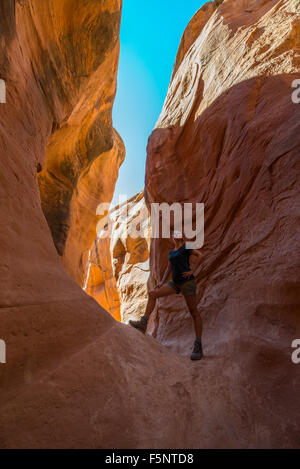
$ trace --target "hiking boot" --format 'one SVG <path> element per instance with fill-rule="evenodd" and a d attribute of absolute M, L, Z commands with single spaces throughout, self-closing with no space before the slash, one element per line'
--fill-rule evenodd
<path fill-rule="evenodd" d="M 146 333 L 148 323 L 148 319 L 147 316 L 143 316 L 139 321 L 135 321 L 131 320 L 129 322 L 130 326 L 131 326 L 138 330 L 144 334 Z"/>
<path fill-rule="evenodd" d="M 194 344 L 194 348 L 193 352 L 190 357 L 192 361 L 201 360 L 203 357 L 202 343 L 200 340 L 196 340 Z"/>

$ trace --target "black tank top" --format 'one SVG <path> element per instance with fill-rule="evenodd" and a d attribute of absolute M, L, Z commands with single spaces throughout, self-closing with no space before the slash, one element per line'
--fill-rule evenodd
<path fill-rule="evenodd" d="M 182 247 L 177 250 L 172 250 L 169 256 L 169 260 L 171 264 L 173 281 L 178 284 L 181 284 L 187 281 L 195 278 L 193 275 L 189 278 L 185 278 L 182 274 L 191 270 L 190 263 L 190 256 L 192 252 L 192 249 L 187 249 L 185 243 Z"/>

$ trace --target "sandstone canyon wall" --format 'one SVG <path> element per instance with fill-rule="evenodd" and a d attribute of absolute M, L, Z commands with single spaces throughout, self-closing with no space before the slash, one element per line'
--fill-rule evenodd
<path fill-rule="evenodd" d="M 22 16 L 27 20 L 26 37 L 29 48 L 35 40 L 36 53 L 32 60 L 33 71 L 38 78 L 41 89 L 46 98 L 53 120 L 51 135 L 48 141 L 46 158 L 39 176 L 42 206 L 58 252 L 62 256 L 65 267 L 76 281 L 82 285 L 88 252 L 96 233 L 96 225 L 100 218 L 97 214 L 97 208 L 100 203 L 109 203 L 112 199 L 119 168 L 124 158 L 124 144 L 112 125 L 112 107 L 115 95 L 119 52 L 119 34 L 121 15 L 119 1 L 81 3 L 74 11 L 70 2 L 64 2 L 45 5 L 42 1 L 36 6 L 23 7 Z M 51 23 L 43 23 L 43 31 L 36 17 L 40 14 L 45 18 L 51 14 Z M 32 21 L 36 27 L 36 35 L 32 38 Z"/>
<path fill-rule="evenodd" d="M 187 147 L 185 152 L 174 153 L 174 162 L 178 156 L 190 153 L 190 159 L 179 158 L 178 168 L 186 167 L 178 187 L 178 199 L 189 187 L 195 187 L 195 197 L 205 198 L 199 190 L 198 177 L 207 196 L 217 190 L 220 195 L 216 202 L 211 199 L 214 232 L 209 231 L 202 281 L 205 288 L 205 345 L 209 358 L 194 365 L 187 358 L 178 356 L 149 337 L 117 322 L 82 290 L 64 269 L 57 251 L 65 245 L 63 256 L 67 264 L 66 248 L 74 243 L 74 258 L 68 268 L 77 277 L 82 249 L 90 235 L 81 232 L 81 201 L 94 217 L 94 203 L 102 200 L 102 193 L 95 184 L 95 194 L 86 200 L 86 190 L 91 191 L 88 175 L 103 174 L 94 164 L 103 157 L 104 175 L 113 181 L 114 170 L 107 161 L 118 161 L 120 143 L 109 124 L 114 84 L 108 93 L 107 114 L 98 116 L 111 142 L 99 147 L 96 142 L 101 132 L 94 120 L 103 102 L 94 104 L 93 79 L 101 84 L 101 61 L 109 57 L 112 63 L 104 66 L 103 79 L 107 70 L 114 70 L 116 54 L 107 51 L 116 44 L 115 22 L 120 17 L 121 1 L 105 0 L 8 0 L 0 3 L 0 77 L 7 83 L 7 104 L 0 105 L 0 338 L 6 341 L 7 364 L 0 364 L 0 448 L 211 448 L 211 447 L 299 447 L 298 393 L 299 373 L 290 360 L 289 341 L 299 325 L 297 287 L 297 250 L 291 256 L 291 239 L 295 249 L 297 221 L 293 211 L 298 206 L 289 202 L 295 191 L 297 150 L 290 149 L 290 141 L 296 146 L 299 138 L 297 111 L 287 98 L 294 67 L 297 27 L 293 2 L 265 2 L 261 10 L 253 2 L 244 2 L 254 13 L 240 12 L 236 1 L 225 2 L 225 10 L 217 10 L 202 31 L 201 45 L 219 49 L 219 37 L 213 41 L 212 26 L 224 33 L 222 47 L 250 33 L 250 45 L 259 40 L 258 33 L 251 36 L 255 24 L 266 30 L 272 25 L 280 28 L 273 47 L 277 47 L 273 62 L 274 72 L 286 61 L 286 70 L 278 75 L 270 73 L 252 89 L 255 77 L 232 85 L 202 113 L 208 112 L 205 124 L 190 115 L 182 129 L 180 148 Z M 175 181 L 171 185 L 173 167 L 168 161 L 173 140 L 168 139 L 179 130 L 166 122 L 165 128 L 158 128 L 150 141 L 150 150 L 166 142 L 165 155 L 149 151 L 146 200 L 173 198 Z M 174 79 L 183 77 L 177 93 L 189 86 L 191 76 L 186 61 L 193 50 L 196 56 L 202 49 L 198 44 L 187 53 Z M 229 144 L 232 169 L 226 163 L 230 153 L 221 151 L 220 158 L 204 151 L 209 144 L 219 148 L 219 132 L 228 121 L 228 133 L 224 132 L 224 150 Z M 157 336 L 172 346 L 175 343 L 174 328 L 164 329 L 160 320 Z M 151 252 L 152 270 L 160 276 L 160 270 L 153 260 L 162 256 L 160 242 Z M 246 184 L 249 176 L 256 196 L 255 210 L 248 206 L 251 186 Z M 172 120 L 188 101 L 177 102 L 168 113 Z M 214 180 L 215 168 L 209 165 L 216 161 L 223 166 L 224 176 Z M 247 216 L 254 230 L 251 240 L 243 237 Z M 225 248 L 233 233 L 241 237 L 225 251 L 222 242 L 219 247 L 220 230 Z M 106 50 L 99 38 L 110 32 L 111 43 Z M 183 346 L 185 328 L 179 323 L 177 341 Z M 62 228 L 66 222 L 66 231 L 52 225 L 56 223 L 55 209 Z M 230 207 L 231 217 L 225 223 L 222 214 Z M 273 207 L 272 226 L 265 207 Z M 261 54 L 270 54 L 265 39 Z M 237 188 L 243 201 L 235 206 Z M 258 151 L 262 140 L 267 147 L 263 154 Z M 190 186 L 191 174 L 196 174 L 196 185 Z M 223 66 L 224 80 L 232 68 Z M 49 226 L 41 206 L 38 171 L 43 205 Z M 62 199 L 66 201 L 66 213 L 61 213 Z M 76 49 L 75 67 L 70 50 Z M 232 181 L 232 170 L 237 186 L 225 184 Z M 89 134 L 94 122 L 98 130 Z M 200 138 L 203 123 L 206 137 Z M 75 117 L 82 116 L 82 128 Z M 246 158 L 243 144 L 252 158 Z M 90 228 L 91 218 L 83 214 Z M 161 173 L 150 170 L 157 165 Z M 201 149 L 201 159 L 194 152 Z M 269 181 L 265 192 L 263 181 Z M 238 228 L 234 219 L 239 214 Z M 241 68 L 232 72 L 241 75 Z M 196 95 L 191 92 L 191 103 Z"/>
<path fill-rule="evenodd" d="M 153 341 L 116 322 L 92 299 L 86 295 L 64 269 L 53 242 L 52 234 L 42 211 L 37 173 L 46 163 L 46 147 L 57 127 L 57 122 L 79 109 L 80 96 L 87 97 L 85 89 L 93 75 L 93 67 L 85 69 L 85 56 L 90 53 L 100 60 L 103 49 L 99 48 L 100 23 L 106 33 L 111 27 L 110 17 L 120 16 L 121 2 L 110 0 L 98 2 L 91 0 L 54 0 L 50 1 L 26 0 L 20 2 L 9 0 L 0 3 L 0 77 L 6 82 L 7 104 L 1 104 L 0 121 L 1 178 L 0 193 L 1 236 L 0 251 L 1 292 L 0 297 L 0 338 L 6 342 L 7 364 L 0 364 L 0 448 L 96 448 L 179 447 L 199 444 L 186 438 L 186 428 L 190 423 L 190 398 L 182 402 L 182 392 L 190 396 L 191 378 L 184 362 Z M 83 68 L 78 70 L 83 77 L 79 84 L 77 74 L 71 64 L 65 68 L 69 76 L 57 76 L 49 71 L 49 54 L 63 63 L 70 54 L 69 50 L 60 49 L 59 29 L 66 26 L 68 38 L 80 53 Z M 63 99 L 61 87 L 66 84 L 71 93 Z M 48 206 L 59 207 L 60 201 L 50 197 Z M 51 89 L 45 94 L 45 82 L 49 72 Z M 168 405 L 172 401 L 175 411 L 170 415 Z M 160 376 L 156 377 L 158 361 L 160 365 Z M 87 45 L 87 36 L 91 42 Z"/>
<path fill-rule="evenodd" d="M 96 300 L 106 311 L 110 313 L 112 317 L 118 321 L 121 321 L 120 308 L 120 300 L 116 281 L 112 267 L 111 246 L 111 242 L 109 238 L 102 238 L 100 233 L 95 240 L 89 252 L 83 288 L 85 292 Z"/>
<path fill-rule="evenodd" d="M 245 347 L 255 363 L 264 354 L 282 361 L 298 329 L 300 308 L 299 203 L 300 106 L 292 101 L 293 82 L 300 74 L 300 4 L 294 1 L 236 1 L 224 1 L 203 26 L 203 14 L 198 13 L 192 21 L 193 35 L 187 45 L 185 34 L 177 57 L 175 69 L 161 116 L 149 140 L 146 182 L 146 199 L 148 204 L 155 202 L 205 202 L 205 232 L 204 261 L 197 267 L 198 281 L 198 301 L 205 323 L 204 345 L 207 353 L 216 354 L 229 349 L 239 354 Z M 162 343 L 183 354 L 193 337 L 192 324 L 184 302 L 175 298 L 161 300 L 153 318 L 152 333 Z M 168 241 L 159 239 L 152 242 L 151 253 L 151 273 L 161 279 L 167 264 Z M 195 33 L 199 17 L 199 35 Z"/>
<path fill-rule="evenodd" d="M 150 271 L 149 266 L 150 222 L 146 205 L 144 199 L 145 194 L 141 193 L 111 211 L 108 216 L 109 225 L 99 232 L 90 252 L 85 287 L 85 291 L 96 299 L 100 305 L 106 309 L 116 319 L 126 323 L 131 319 L 137 319 L 143 315 L 146 307 L 148 283 Z"/>

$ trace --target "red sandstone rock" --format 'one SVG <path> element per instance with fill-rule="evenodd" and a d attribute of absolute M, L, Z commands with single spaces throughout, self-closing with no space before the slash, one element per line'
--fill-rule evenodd
<path fill-rule="evenodd" d="M 94 242 L 89 254 L 87 266 L 86 277 L 84 284 L 84 289 L 88 295 L 92 296 L 96 301 L 118 321 L 121 321 L 120 310 L 120 301 L 115 278 L 113 274 L 111 253 L 110 248 L 110 239 L 106 238 L 102 239 L 100 235 Z"/>
<path fill-rule="evenodd" d="M 269 76 L 260 81 L 250 76 L 247 83 L 228 83 L 227 95 L 208 93 L 210 103 L 195 122 L 190 114 L 182 130 L 182 140 L 175 139 L 179 149 L 171 166 L 169 150 L 175 142 L 167 139 L 177 129 L 155 130 L 157 141 L 165 142 L 165 154 L 150 151 L 147 181 L 148 201 L 173 197 L 175 182 L 171 177 L 175 164 L 189 172 L 177 188 L 179 201 L 196 173 L 195 197 L 208 203 L 206 259 L 199 279 L 204 287 L 205 349 L 209 356 L 204 362 L 195 364 L 158 344 L 154 339 L 116 322 L 67 275 L 63 268 L 41 207 L 36 173 L 45 163 L 47 145 L 54 123 L 74 113 L 94 72 L 93 66 L 87 66 L 84 58 L 95 50 L 98 60 L 104 59 L 99 50 L 99 25 L 109 29 L 111 15 L 120 15 L 120 1 L 58 0 L 41 2 L 37 0 L 7 1 L 0 4 L 1 21 L 0 75 L 7 83 L 7 103 L 0 114 L 0 213 L 1 337 L 7 344 L 7 365 L 0 365 L 0 448 L 136 448 L 299 447 L 298 394 L 299 372 L 291 362 L 289 340 L 299 334 L 297 235 L 296 165 L 298 161 L 298 109 L 288 100 L 291 75 L 295 70 L 296 55 L 287 49 L 297 40 L 297 26 L 292 27 L 294 2 L 265 2 L 266 29 L 277 26 L 278 37 L 270 36 L 275 48 L 272 62 L 265 38 L 261 51 L 261 71 Z M 182 352 L 184 330 L 178 318 L 161 312 L 158 336 L 171 344 L 177 342 Z M 63 31 L 74 46 L 78 59 L 74 68 L 69 50 L 59 49 L 51 20 L 55 13 L 57 33 Z M 258 34 L 248 26 L 236 32 L 227 30 L 222 49 L 232 41 L 243 44 L 244 34 L 256 43 Z M 251 21 L 251 13 L 238 14 L 235 25 Z M 49 197 L 49 209 L 60 206 L 60 199 Z M 182 309 L 181 315 L 187 326 L 186 335 L 190 334 L 190 320 Z M 274 75 L 284 59 L 286 75 Z M 203 30 L 213 50 L 213 31 Z M 215 14 L 207 23 L 217 21 L 222 32 L 222 19 Z M 224 76 L 238 64 L 229 62 L 227 68 L 223 67 Z M 228 128 L 220 148 L 221 130 L 227 122 Z M 155 164 L 162 172 L 162 179 L 151 171 Z M 184 59 L 176 75 L 178 80 L 186 66 Z M 175 105 L 169 113 L 172 122 L 177 116 Z M 161 245 L 151 255 L 162 258 Z M 76 259 L 84 243 L 78 242 L 79 248 L 74 249 Z M 53 71 L 64 70 L 62 81 Z M 177 338 L 172 333 L 172 322 L 178 330 Z M 160 274 L 160 267 L 153 265 L 154 274 Z M 190 87 L 189 75 L 181 81 Z M 233 8 L 226 17 L 235 19 Z M 79 209 L 69 210 L 74 218 Z M 178 156 L 190 153 L 188 160 Z M 86 41 L 87 36 L 91 41 L 89 50 Z M 263 65 L 271 62 L 273 70 Z M 52 78 L 46 88 L 48 74 Z"/>
<path fill-rule="evenodd" d="M 53 107 L 58 111 L 67 104 L 59 99 L 51 99 L 59 85 L 54 77 L 51 81 L 52 91 L 46 100 L 41 84 L 41 77 L 33 68 L 32 63 L 42 68 L 44 58 L 35 53 L 41 42 L 35 38 L 36 28 L 45 33 L 44 44 L 57 54 L 57 60 L 63 60 L 65 53 L 56 49 L 48 30 L 52 12 L 41 9 L 38 1 L 6 2 L 0 3 L 1 39 L 1 76 L 7 83 L 7 103 L 0 114 L 1 182 L 0 188 L 1 250 L 0 262 L 1 284 L 0 302 L 1 326 L 0 337 L 7 342 L 7 365 L 0 365 L 0 448 L 56 448 L 173 447 L 190 446 L 185 429 L 190 424 L 189 403 L 181 399 L 186 387 L 185 380 L 191 381 L 190 373 L 186 369 L 186 362 L 163 348 L 150 338 L 145 338 L 130 328 L 118 324 L 66 274 L 53 243 L 50 231 L 42 211 L 36 173 L 45 161 L 45 150 L 53 125 Z M 84 29 L 78 29 L 75 13 L 79 7 L 78 1 L 54 1 L 47 4 L 60 9 L 61 16 L 57 26 L 68 23 L 72 30 L 70 37 L 76 39 L 78 48 Z M 109 18 L 109 12 L 120 12 L 120 3 L 85 1 L 84 8 L 92 8 L 92 18 L 95 12 Z M 35 13 L 35 26 L 25 21 L 28 8 Z M 87 15 L 85 23 L 92 37 L 98 36 L 89 21 Z M 182 370 L 182 383 L 178 383 L 178 369 Z M 157 378 L 157 363 L 160 363 L 161 376 Z M 174 404 L 174 413 L 170 414 L 169 402 Z M 87 52 L 86 47 L 82 59 Z"/>
<path fill-rule="evenodd" d="M 149 255 L 150 233 L 150 221 L 142 192 L 120 206 L 112 210 L 109 215 L 109 238 L 107 228 L 100 230 L 90 253 L 86 280 L 85 291 L 96 299 L 100 305 L 106 309 L 111 315 L 125 323 L 130 319 L 136 319 L 141 317 L 145 311 L 147 300 L 147 284 L 149 277 Z"/>
<path fill-rule="evenodd" d="M 281 413 L 280 423 L 299 430 L 300 419 L 293 412 L 297 398 L 295 383 L 299 383 L 299 369 L 290 366 L 291 343 L 300 333 L 300 286 L 299 189 L 300 107 L 292 102 L 292 83 L 300 74 L 300 43 L 299 4 L 292 1 L 237 1 L 225 1 L 204 24 L 201 10 L 195 17 L 183 38 L 192 36 L 187 46 L 183 40 L 163 110 L 153 133 L 149 139 L 145 195 L 148 205 L 154 202 L 205 202 L 205 233 L 204 260 L 197 270 L 198 302 L 204 321 L 204 351 L 210 357 L 229 357 L 221 375 L 227 376 L 235 369 L 235 379 L 241 389 L 235 401 L 238 407 L 245 396 L 245 386 L 253 391 L 248 405 L 256 409 L 255 413 L 260 422 L 258 432 L 268 446 L 272 432 L 272 415 Z M 194 335 L 191 319 L 183 300 L 175 296 L 160 301 L 152 320 L 152 334 L 161 343 L 182 354 L 186 354 Z M 165 270 L 171 243 L 165 240 L 153 240 L 151 247 L 151 274 L 160 280 Z M 284 445 L 291 445 L 287 429 L 281 428 Z M 258 402 L 265 403 L 265 412 L 257 407 Z M 229 383 L 220 384 L 223 393 Z M 265 417 L 264 423 L 260 420 L 263 413 Z"/>
<path fill-rule="evenodd" d="M 200 35 L 188 50 L 171 83 L 164 108 L 149 142 L 146 183 L 146 202 L 204 202 L 206 214 L 204 260 L 199 272 L 199 304 L 208 320 L 234 314 L 241 314 L 250 321 L 256 311 L 284 311 L 287 316 L 298 307 L 299 279 L 294 276 L 300 261 L 294 249 L 299 240 L 296 227 L 298 196 L 299 108 L 291 100 L 292 83 L 299 72 L 299 35 L 294 2 L 249 2 L 249 7 L 243 2 L 235 1 L 222 4 L 205 25 L 200 21 Z M 176 300 L 161 300 L 159 311 L 162 325 L 166 311 L 179 312 L 182 318 L 182 329 L 176 316 L 171 319 L 174 329 L 159 325 L 155 333 L 164 342 L 186 351 L 187 341 L 178 339 L 179 329 L 184 331 L 189 341 L 192 333 L 190 319 L 183 305 Z M 166 240 L 153 241 L 151 270 L 160 279 L 166 266 L 166 255 L 171 245 Z M 240 312 L 236 311 L 235 300 Z"/>
<path fill-rule="evenodd" d="M 74 279 L 82 285 L 84 270 L 87 260 L 87 255 L 96 234 L 96 225 L 100 218 L 96 214 L 98 205 L 112 199 L 120 165 L 124 157 L 124 145 L 112 125 L 112 107 L 115 95 L 119 52 L 120 1 L 88 2 L 77 2 L 74 10 L 74 2 L 65 0 L 61 2 L 26 2 L 19 10 L 18 18 L 25 23 L 25 40 L 29 47 L 34 75 L 41 88 L 50 116 L 53 120 L 51 132 L 47 147 L 46 160 L 41 162 L 43 169 L 39 176 L 42 207 L 52 234 L 58 252 L 63 258 L 64 265 Z M 32 22 L 36 28 L 36 36 L 32 36 Z"/>
<path fill-rule="evenodd" d="M 201 31 L 208 21 L 219 5 L 223 3 L 223 0 L 214 0 L 206 3 L 200 8 L 191 20 L 186 28 L 182 37 L 177 55 L 172 78 L 172 80 L 189 49 L 200 35 Z"/>

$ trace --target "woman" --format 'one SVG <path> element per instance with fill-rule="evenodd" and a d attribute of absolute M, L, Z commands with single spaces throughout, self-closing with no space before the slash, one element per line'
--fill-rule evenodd
<path fill-rule="evenodd" d="M 149 318 L 155 307 L 156 301 L 160 298 L 181 293 L 184 297 L 190 313 L 193 318 L 196 336 L 193 352 L 191 356 L 191 360 L 200 360 L 203 358 L 202 343 L 202 320 L 199 312 L 197 308 L 196 287 L 196 281 L 190 266 L 190 261 L 191 257 L 202 258 L 202 254 L 196 250 L 191 250 L 187 249 L 182 233 L 176 230 L 173 234 L 173 240 L 176 247 L 169 253 L 169 261 L 168 268 L 161 283 L 157 286 L 155 290 L 149 293 L 149 298 L 145 314 L 139 321 L 129 321 L 130 325 L 144 333 L 146 333 L 147 326 Z M 165 284 L 166 281 L 172 271 L 172 280 Z"/>

